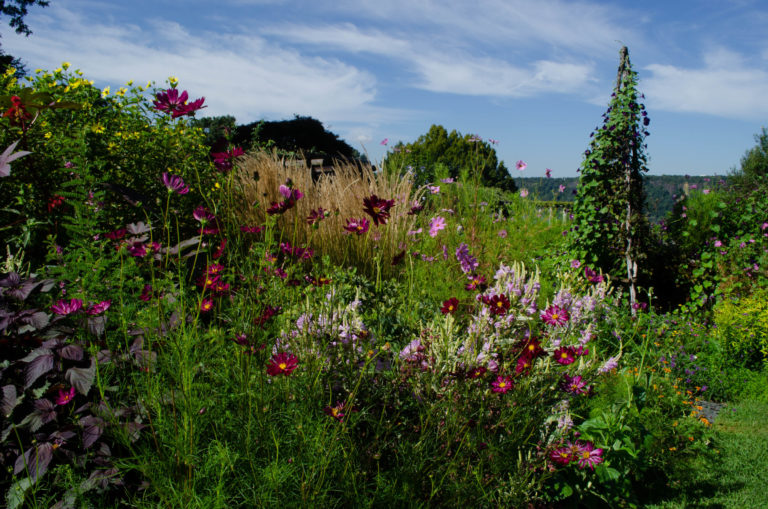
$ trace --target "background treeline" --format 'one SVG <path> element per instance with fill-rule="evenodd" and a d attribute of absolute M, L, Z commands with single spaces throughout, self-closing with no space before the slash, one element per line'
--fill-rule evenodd
<path fill-rule="evenodd" d="M 723 186 L 729 182 L 729 177 L 720 176 L 661 175 L 653 176 L 645 175 L 643 179 L 643 187 L 646 197 L 644 210 L 650 221 L 657 222 L 665 218 L 669 212 L 673 210 L 676 200 L 694 190 L 714 190 Z M 516 179 L 518 187 L 527 189 L 541 200 L 548 200 L 566 202 L 570 202 L 574 200 L 579 177 L 557 178 L 528 177 Z M 559 186 L 565 186 L 564 190 L 560 193 Z"/>

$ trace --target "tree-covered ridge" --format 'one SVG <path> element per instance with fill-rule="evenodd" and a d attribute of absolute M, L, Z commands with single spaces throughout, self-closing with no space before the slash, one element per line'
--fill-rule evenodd
<path fill-rule="evenodd" d="M 706 176 L 676 175 L 645 175 L 643 184 L 646 197 L 645 212 L 651 222 L 657 222 L 665 218 L 669 212 L 673 209 L 675 202 L 689 192 L 697 190 L 712 190 L 732 182 L 730 177 L 720 175 Z M 527 189 L 540 200 L 566 202 L 573 202 L 575 197 L 574 193 L 578 184 L 578 177 L 555 178 L 526 177 L 518 180 L 518 186 Z M 563 186 L 562 192 L 559 186 Z"/>

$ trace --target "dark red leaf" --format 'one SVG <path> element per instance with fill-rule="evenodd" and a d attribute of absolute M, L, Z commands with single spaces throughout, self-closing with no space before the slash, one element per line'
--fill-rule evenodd
<path fill-rule="evenodd" d="M 91 365 L 87 368 L 79 368 L 75 367 L 68 369 L 65 374 L 65 378 L 81 395 L 87 395 L 91 387 L 95 374 L 95 359 L 91 358 Z"/>

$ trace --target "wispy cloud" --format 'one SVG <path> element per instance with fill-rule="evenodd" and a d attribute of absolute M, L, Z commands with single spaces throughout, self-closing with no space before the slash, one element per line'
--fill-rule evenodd
<path fill-rule="evenodd" d="M 376 105 L 376 77 L 369 72 L 337 59 L 303 55 L 297 50 L 281 46 L 255 35 L 224 35 L 214 32 L 192 32 L 178 23 L 157 19 L 142 27 L 100 22 L 95 14 L 87 15 L 69 10 L 59 4 L 52 4 L 31 38 L 7 37 L 3 41 L 8 51 L 22 57 L 40 67 L 55 68 L 65 59 L 98 82 L 123 83 L 128 80 L 162 82 L 170 75 L 177 76 L 192 95 L 207 95 L 207 115 L 234 114 L 242 122 L 265 118 L 286 118 L 296 113 L 315 116 L 328 121 L 385 121 L 403 117 L 405 112 Z"/>
<path fill-rule="evenodd" d="M 687 68 L 679 66 L 655 64 L 644 67 L 652 76 L 643 80 L 641 85 L 651 107 L 670 111 L 700 113 L 738 119 L 764 119 L 768 113 L 768 103 L 765 99 L 768 95 L 768 66 L 763 62 L 749 62 L 739 54 L 723 49 L 719 49 L 705 54 L 703 68 Z"/>

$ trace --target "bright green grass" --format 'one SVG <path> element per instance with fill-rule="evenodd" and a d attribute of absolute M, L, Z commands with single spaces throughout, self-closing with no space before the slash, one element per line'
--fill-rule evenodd
<path fill-rule="evenodd" d="M 718 508 L 768 508 L 768 441 L 768 403 L 748 400 L 735 406 L 735 411 L 725 407 L 715 423 L 717 432 L 714 446 L 717 453 L 712 460 L 701 458 L 691 465 L 695 469 L 686 475 L 688 479 L 675 497 L 647 507 L 662 508 L 686 508 L 695 507 Z"/>

